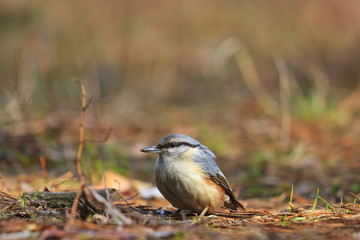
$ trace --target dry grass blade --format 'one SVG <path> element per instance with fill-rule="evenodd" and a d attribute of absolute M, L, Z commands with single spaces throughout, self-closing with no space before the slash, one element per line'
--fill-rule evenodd
<path fill-rule="evenodd" d="M 360 213 L 360 208 L 358 207 L 343 206 L 340 207 L 351 211 L 356 213 Z"/>
<path fill-rule="evenodd" d="M 349 194 L 355 198 L 354 203 L 356 203 L 356 198 L 359 202 L 360 200 L 359 194 L 360 194 L 359 192 L 356 196 L 355 194 L 350 192 Z"/>
<path fill-rule="evenodd" d="M 122 195 L 119 191 L 118 193 L 121 199 L 125 202 L 127 206 L 131 208 L 131 209 L 144 214 L 147 212 L 142 210 L 141 209 L 134 206 L 130 203 L 129 203 L 127 199 L 123 196 Z"/>
<path fill-rule="evenodd" d="M 12 200 L 17 201 L 17 198 L 14 197 L 9 194 L 8 194 L 4 192 L 0 191 L 0 199 L 8 199 Z"/>
<path fill-rule="evenodd" d="M 290 76 L 289 71 L 284 60 L 283 59 L 279 59 L 277 60 L 276 61 L 276 66 L 279 73 L 280 96 L 281 119 L 280 139 L 281 147 L 285 149 L 289 146 L 290 137 L 291 119 L 290 93 Z"/>
<path fill-rule="evenodd" d="M 279 106 L 277 102 L 265 87 L 261 80 L 253 59 L 247 49 L 243 44 L 239 42 L 239 52 L 235 55 L 238 66 L 243 76 L 243 80 L 253 95 L 265 112 L 271 115 L 277 115 Z"/>
<path fill-rule="evenodd" d="M 16 202 L 17 200 L 16 198 L 4 192 L 1 192 L 0 190 L 0 207 L 2 208 L 6 206 L 10 205 Z"/>
<path fill-rule="evenodd" d="M 53 180 L 44 184 L 38 186 L 34 189 L 55 188 L 64 183 L 73 179 L 74 179 L 74 177 L 73 173 L 69 171 L 70 172 L 68 172 Z"/>

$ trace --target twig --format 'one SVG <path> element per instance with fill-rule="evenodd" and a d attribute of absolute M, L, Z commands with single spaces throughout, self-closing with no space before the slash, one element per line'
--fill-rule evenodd
<path fill-rule="evenodd" d="M 129 225 L 132 223 L 131 219 L 125 216 L 115 208 L 111 202 L 106 200 L 106 198 L 105 198 L 96 192 L 92 187 L 88 186 L 86 186 L 86 190 L 84 191 L 87 198 L 87 199 L 92 200 L 93 204 L 97 204 L 98 206 L 97 207 L 102 209 L 110 215 L 117 224 L 121 226 L 124 225 Z"/>
<path fill-rule="evenodd" d="M 104 173 L 104 186 L 106 193 L 106 198 L 109 202 L 110 198 L 109 200 L 109 194 L 106 182 L 106 176 Z"/>
<path fill-rule="evenodd" d="M 104 174 L 104 184 L 106 196 L 106 200 L 109 201 L 109 195 L 107 186 L 106 181 L 106 174 Z M 106 212 L 106 217 L 108 221 L 109 219 L 109 215 L 107 211 Z"/>
<path fill-rule="evenodd" d="M 121 199 L 132 209 L 141 213 L 146 213 L 146 212 L 142 210 L 137 208 L 132 205 L 124 198 L 120 192 L 119 190 L 118 193 Z"/>
<path fill-rule="evenodd" d="M 81 191 L 83 191 L 85 186 L 85 182 L 84 177 L 82 173 L 82 169 L 80 160 L 82 155 L 85 139 L 84 128 L 85 116 L 86 110 L 88 106 L 86 98 L 86 91 L 82 83 L 78 81 L 77 81 L 79 84 L 81 89 L 82 105 L 79 132 L 79 143 L 78 150 L 76 156 L 76 161 L 77 171 L 80 182 L 80 191 L 77 193 L 72 206 L 70 218 L 69 222 L 69 226 L 72 226 L 75 220 L 75 215 L 79 200 L 80 199 Z"/>
<path fill-rule="evenodd" d="M 207 205 L 203 210 L 199 216 L 200 218 L 204 217 L 207 212 L 209 208 Z"/>
<path fill-rule="evenodd" d="M 108 131 L 106 136 L 102 139 L 97 140 L 93 139 L 86 139 L 86 141 L 89 141 L 94 143 L 94 142 L 98 143 L 102 143 L 107 141 L 109 138 L 113 130 L 113 129 L 111 126 Z"/>
<path fill-rule="evenodd" d="M 40 157 L 40 160 L 42 171 L 43 176 L 45 180 L 48 180 L 48 174 L 46 166 L 46 161 L 44 156 L 42 154 Z"/>
<path fill-rule="evenodd" d="M 81 161 L 80 163 L 80 161 L 83 150 L 85 139 L 84 128 L 85 116 L 86 110 L 88 106 L 86 99 L 86 91 L 82 83 L 78 82 L 80 84 L 82 100 L 82 107 L 80 123 L 79 130 L 79 145 L 78 150 L 76 156 L 76 164 L 77 168 L 78 176 L 79 177 L 81 186 L 83 187 L 85 180 L 84 182 L 84 177 L 82 173 Z"/>
<path fill-rule="evenodd" d="M 90 107 L 90 105 L 92 101 L 93 97 L 89 97 L 91 98 L 89 99 L 85 106 L 82 107 L 86 109 L 85 110 Z M 86 98 L 85 99 L 86 101 Z"/>

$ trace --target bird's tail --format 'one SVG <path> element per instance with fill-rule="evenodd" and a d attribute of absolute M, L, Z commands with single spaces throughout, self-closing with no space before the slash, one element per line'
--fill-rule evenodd
<path fill-rule="evenodd" d="M 225 202 L 224 205 L 227 208 L 235 210 L 246 210 L 244 206 L 233 196 L 228 196 L 230 197 L 229 201 Z"/>

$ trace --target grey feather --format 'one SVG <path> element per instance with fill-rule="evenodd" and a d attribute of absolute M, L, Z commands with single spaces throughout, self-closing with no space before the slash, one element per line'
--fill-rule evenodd
<path fill-rule="evenodd" d="M 211 152 L 208 148 L 203 145 L 199 145 L 200 151 L 193 155 L 192 160 L 197 163 L 201 166 L 205 173 L 212 175 L 215 175 L 220 172 L 223 175 L 220 170 L 215 161 L 216 156 L 215 156 L 213 152 Z"/>
<path fill-rule="evenodd" d="M 193 145 L 202 145 L 198 141 L 186 135 L 180 134 L 175 133 L 164 137 L 158 142 L 158 145 L 162 145 L 169 142 L 176 141 L 174 142 L 180 141 L 187 142 Z"/>

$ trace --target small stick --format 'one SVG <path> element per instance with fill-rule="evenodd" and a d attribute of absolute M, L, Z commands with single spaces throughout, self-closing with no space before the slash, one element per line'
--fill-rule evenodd
<path fill-rule="evenodd" d="M 113 129 L 111 126 L 108 131 L 106 136 L 104 137 L 106 138 L 100 139 L 85 139 L 88 141 L 95 143 L 101 143 L 106 142 L 109 138 L 113 130 Z"/>
<path fill-rule="evenodd" d="M 135 207 L 128 202 L 122 195 L 119 190 L 118 193 L 121 199 L 132 209 L 141 213 L 146 213 L 146 211 L 144 211 L 136 207 Z"/>
<path fill-rule="evenodd" d="M 106 199 L 109 203 L 109 193 L 107 187 L 106 180 L 106 176 L 104 173 L 104 184 L 106 196 Z M 108 221 L 109 219 L 109 215 L 107 211 L 106 212 L 106 217 Z"/>
<path fill-rule="evenodd" d="M 87 110 L 88 104 L 86 98 L 86 91 L 82 83 L 78 81 L 77 81 L 79 84 L 81 89 L 82 105 L 79 132 L 79 143 L 78 150 L 76 156 L 76 161 L 77 171 L 80 182 L 80 191 L 77 193 L 72 206 L 70 218 L 68 225 L 69 226 L 73 226 L 74 224 L 76 211 L 80 197 L 81 193 L 84 189 L 85 185 L 85 181 L 82 172 L 81 162 L 80 161 L 83 150 L 85 140 L 84 127 L 86 108 Z"/>
<path fill-rule="evenodd" d="M 290 201 L 288 203 L 290 207 L 289 211 L 291 212 L 292 211 L 296 212 L 295 211 L 293 203 L 292 205 L 293 193 L 293 183 L 292 185 L 290 199 Z"/>
<path fill-rule="evenodd" d="M 83 150 L 85 139 L 84 128 L 85 116 L 86 110 L 88 106 L 86 99 L 86 91 L 82 83 L 78 82 L 80 84 L 82 100 L 82 107 L 80 123 L 79 132 L 79 145 L 76 157 L 76 164 L 77 168 L 78 176 L 79 177 L 81 186 L 83 186 L 85 181 L 84 182 L 84 177 L 82 173 L 81 161 L 80 163 L 80 161 Z"/>
<path fill-rule="evenodd" d="M 209 208 L 208 206 L 206 207 L 205 207 L 199 216 L 200 218 L 205 216 L 205 215 L 207 212 Z"/>
<path fill-rule="evenodd" d="M 40 160 L 42 171 L 43 176 L 45 180 L 48 180 L 48 174 L 46 166 L 46 161 L 44 156 L 42 154 L 40 157 Z"/>
<path fill-rule="evenodd" d="M 109 202 L 110 198 L 109 200 L 109 194 L 106 182 L 106 176 L 104 173 L 104 186 L 106 194 L 106 198 Z"/>

